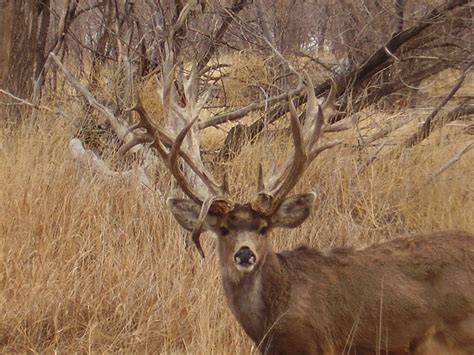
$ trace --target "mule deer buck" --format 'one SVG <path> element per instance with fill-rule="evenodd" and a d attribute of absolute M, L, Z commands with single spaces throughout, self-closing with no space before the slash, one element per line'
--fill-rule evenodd
<path fill-rule="evenodd" d="M 132 132 L 137 138 L 126 148 L 148 140 L 164 159 L 180 187 L 190 199 L 169 198 L 166 203 L 179 224 L 192 233 L 192 238 L 202 257 L 203 253 L 199 240 L 201 231 L 211 231 L 217 235 L 217 250 L 223 285 L 227 302 L 234 316 L 262 353 L 279 354 L 340 354 L 344 353 L 419 354 L 473 354 L 474 347 L 474 236 L 464 232 L 445 232 L 401 238 L 369 246 L 359 250 L 337 248 L 323 251 L 304 247 L 277 253 L 271 247 L 271 231 L 276 228 L 296 228 L 308 218 L 315 200 L 315 193 L 308 193 L 287 197 L 311 162 L 323 151 L 336 145 L 338 141 L 320 143 L 321 136 L 332 128 L 324 125 L 324 115 L 331 115 L 336 91 L 333 86 L 326 100 L 321 106 L 315 97 L 311 80 L 306 76 L 308 100 L 306 110 L 306 118 L 302 128 L 293 105 L 289 99 L 294 153 L 281 167 L 278 174 L 265 179 L 260 165 L 256 200 L 242 205 L 227 198 L 225 184 L 218 184 L 201 164 L 196 164 L 182 145 L 187 133 L 196 122 L 198 116 L 189 117 L 188 124 L 174 140 L 153 126 L 142 108 L 138 110 L 140 121 L 135 127 L 146 128 L 147 134 Z M 187 180 L 178 163 L 180 156 L 202 181 L 209 191 L 207 197 L 196 190 Z M 177 111 L 165 107 L 175 104 L 169 100 L 171 95 L 161 95 L 168 98 L 164 103 L 165 112 Z M 188 104 L 192 97 L 197 98 L 197 94 L 187 93 Z M 198 86 L 193 84 L 184 86 L 189 88 Z"/>

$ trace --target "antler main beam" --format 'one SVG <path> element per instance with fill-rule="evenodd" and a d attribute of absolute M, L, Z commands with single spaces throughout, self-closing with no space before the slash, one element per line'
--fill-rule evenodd
<path fill-rule="evenodd" d="M 135 146 L 139 144 L 145 144 L 147 143 L 157 151 L 167 165 L 183 192 L 195 202 L 202 204 L 206 197 L 201 194 L 194 189 L 187 183 L 185 178 L 179 168 L 178 163 L 178 158 L 181 157 L 188 165 L 191 169 L 203 182 L 212 194 L 221 194 L 222 186 L 216 182 L 210 173 L 202 166 L 195 163 L 190 154 L 182 146 L 184 139 L 192 126 L 196 122 L 196 118 L 187 124 L 174 140 L 168 132 L 154 125 L 144 108 L 139 98 L 137 104 L 128 110 L 137 112 L 139 118 L 139 122 L 129 127 L 127 133 L 132 134 L 132 138 L 119 149 L 119 154 L 123 155 Z M 146 133 L 137 132 L 138 129 L 144 129 Z"/>
<path fill-rule="evenodd" d="M 154 125 L 143 106 L 139 98 L 137 104 L 129 110 L 138 113 L 139 121 L 128 129 L 127 133 L 132 134 L 132 138 L 120 148 L 119 153 L 123 155 L 135 145 L 147 143 L 158 152 L 172 174 L 181 190 L 192 200 L 201 205 L 201 212 L 199 216 L 198 223 L 193 230 L 192 239 L 200 255 L 205 257 L 200 242 L 200 236 L 204 220 L 209 212 L 220 213 L 225 213 L 233 207 L 233 202 L 224 196 L 228 190 L 225 176 L 222 184 L 218 184 L 211 174 L 200 161 L 193 159 L 193 155 L 182 146 L 185 139 L 198 120 L 200 112 L 209 94 L 209 90 L 199 101 L 197 93 L 198 87 L 197 78 L 194 68 L 187 80 L 183 81 L 186 100 L 186 107 L 181 107 L 175 102 L 174 81 L 170 74 L 174 74 L 175 68 L 174 66 L 162 82 L 158 81 L 163 105 L 163 111 L 166 119 L 171 115 L 175 115 L 174 119 L 182 120 L 187 123 L 174 139 L 164 130 Z M 179 162 L 180 156 L 207 188 L 208 194 L 204 195 L 192 186 L 181 169 Z M 144 133 L 136 130 L 143 129 Z"/>
<path fill-rule="evenodd" d="M 279 170 L 281 172 L 268 177 L 264 182 L 261 166 L 259 169 L 259 189 L 257 201 L 255 204 L 255 208 L 269 215 L 275 211 L 289 192 L 294 188 L 306 169 L 317 156 L 323 151 L 341 143 L 341 140 L 332 141 L 319 145 L 318 142 L 325 130 L 323 126 L 325 122 L 325 114 L 328 116 L 333 115 L 335 111 L 334 107 L 335 95 L 337 90 L 335 82 L 333 80 L 329 95 L 322 105 L 319 104 L 314 93 L 313 84 L 309 75 L 305 72 L 305 77 L 308 97 L 306 111 L 306 116 L 303 128 L 301 125 L 293 103 L 290 97 L 289 101 L 290 114 L 292 133 L 292 137 L 294 145 L 294 153 L 284 162 Z M 345 129 L 347 125 L 341 128 Z"/>

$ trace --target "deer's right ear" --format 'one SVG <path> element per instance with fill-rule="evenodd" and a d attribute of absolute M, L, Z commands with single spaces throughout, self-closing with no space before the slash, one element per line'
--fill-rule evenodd
<path fill-rule="evenodd" d="M 191 200 L 169 197 L 166 202 L 168 207 L 175 218 L 181 226 L 191 232 L 197 225 L 199 220 L 199 216 L 202 206 Z M 208 215 L 204 221 L 202 225 L 202 231 L 211 230 L 211 224 L 217 223 L 214 221 L 215 217 Z"/>
<path fill-rule="evenodd" d="M 298 226 L 306 220 L 310 213 L 314 203 L 316 194 L 313 192 L 309 193 L 295 195 L 290 197 L 283 201 L 271 219 L 273 226 L 277 227 L 288 228 L 294 228 Z"/>
<path fill-rule="evenodd" d="M 168 207 L 175 218 L 181 226 L 189 231 L 192 231 L 198 222 L 201 206 L 193 201 L 184 199 L 169 197 L 166 202 Z"/>

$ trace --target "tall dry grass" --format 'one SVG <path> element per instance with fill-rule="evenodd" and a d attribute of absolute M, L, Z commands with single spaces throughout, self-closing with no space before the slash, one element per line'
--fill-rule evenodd
<path fill-rule="evenodd" d="M 213 239 L 203 238 L 207 259 L 201 260 L 194 249 L 186 247 L 186 235 L 165 208 L 164 201 L 174 188 L 170 174 L 161 170 L 157 191 L 150 191 L 126 180 L 101 178 L 76 165 L 67 149 L 71 127 L 59 119 L 43 116 L 37 128 L 0 129 L 0 197 L 1 275 L 0 352 L 77 353 L 212 353 L 251 352 L 252 346 L 226 307 L 220 284 Z M 402 235 L 444 229 L 474 230 L 474 150 L 445 172 L 432 180 L 431 175 L 472 138 L 455 124 L 437 132 L 419 146 L 373 163 L 363 172 L 357 172 L 357 168 L 371 152 L 356 150 L 357 131 L 345 133 L 345 144 L 319 156 L 297 188 L 297 192 L 313 190 L 318 193 L 317 205 L 310 218 L 300 228 L 290 231 L 275 231 L 272 236 L 276 250 L 291 248 L 303 243 L 320 248 L 347 245 L 361 246 Z M 255 144 L 246 146 L 238 157 L 231 162 L 211 167 L 220 175 L 224 170 L 229 173 L 233 198 L 243 201 L 250 199 L 256 179 L 256 162 L 262 161 L 268 172 L 272 161 L 284 159 L 290 146 L 288 136 L 264 133 Z M 70 107 L 71 116 L 76 108 Z"/>
<path fill-rule="evenodd" d="M 65 129 L 50 126 L 35 132 L 20 132 L 12 137 L 2 137 L 0 159 L 0 232 L 3 240 L 0 336 L 0 352 L 118 352 L 175 352 L 231 349 L 250 346 L 227 311 L 219 289 L 216 266 L 212 256 L 203 263 L 193 252 L 185 250 L 182 231 L 178 228 L 164 208 L 162 199 L 125 181 L 113 180 L 104 181 L 85 173 L 80 173 L 67 152 L 67 133 Z M 210 243 L 205 249 L 213 250 Z"/>

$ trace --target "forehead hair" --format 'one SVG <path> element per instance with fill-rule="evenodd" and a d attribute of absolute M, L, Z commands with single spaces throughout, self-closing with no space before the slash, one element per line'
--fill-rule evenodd
<path fill-rule="evenodd" d="M 250 204 L 237 204 L 234 209 L 225 216 L 224 222 L 229 229 L 250 230 L 257 230 L 263 225 L 267 224 L 267 217 L 251 208 Z"/>

